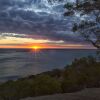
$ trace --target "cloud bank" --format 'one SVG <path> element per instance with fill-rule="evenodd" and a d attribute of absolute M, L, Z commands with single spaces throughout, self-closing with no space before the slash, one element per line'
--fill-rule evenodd
<path fill-rule="evenodd" d="M 83 40 L 79 35 L 72 32 L 71 29 L 73 22 L 77 21 L 80 18 L 76 17 L 68 17 L 66 19 L 63 15 L 63 14 L 65 10 L 63 7 L 64 5 L 68 0 L 31 0 L 0 0 L 0 34 L 2 38 L 8 36 L 8 35 L 4 33 L 8 33 L 11 36 L 25 38 L 46 39 L 54 41 L 64 41 L 66 44 L 67 42 L 74 43 L 84 43 Z M 16 33 L 19 35 L 14 35 L 9 33 Z M 71 0 L 71 2 L 74 2 L 74 0 Z"/>

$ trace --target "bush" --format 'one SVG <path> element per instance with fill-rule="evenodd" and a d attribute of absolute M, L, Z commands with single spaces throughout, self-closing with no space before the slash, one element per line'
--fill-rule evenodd
<path fill-rule="evenodd" d="M 66 67 L 65 68 L 64 72 L 63 73 L 63 78 L 64 78 L 62 82 L 62 86 L 63 92 L 71 92 L 75 91 L 88 87 L 100 87 L 100 62 L 96 62 L 96 60 L 92 57 L 85 58 L 86 57 L 79 59 L 80 60 L 76 59 L 75 59 L 74 63 L 73 61 L 72 64 Z"/>
<path fill-rule="evenodd" d="M 10 81 L 5 83 L 0 86 L 0 98 L 1 98 L 0 100 L 20 100 L 18 99 L 32 96 L 44 95 L 48 94 L 52 94 L 61 92 L 61 83 L 57 80 L 56 80 L 53 78 L 49 76 L 45 75 L 38 75 L 40 76 L 36 76 L 33 80 L 24 79 L 26 80 L 20 80 L 14 81 L 16 82 Z"/>
<path fill-rule="evenodd" d="M 41 75 L 37 77 L 36 77 L 33 83 L 33 90 L 35 94 L 35 95 L 39 95 L 52 94 L 61 92 L 61 85 L 60 81 L 56 80 L 53 78 L 47 75 Z"/>

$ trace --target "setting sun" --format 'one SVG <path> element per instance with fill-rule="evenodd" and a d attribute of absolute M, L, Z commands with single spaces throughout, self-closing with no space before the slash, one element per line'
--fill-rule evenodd
<path fill-rule="evenodd" d="M 42 47 L 38 46 L 32 46 L 33 49 L 36 50 L 40 49 Z"/>

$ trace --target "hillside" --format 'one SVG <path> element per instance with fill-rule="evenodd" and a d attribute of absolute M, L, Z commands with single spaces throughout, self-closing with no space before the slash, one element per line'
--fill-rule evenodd
<path fill-rule="evenodd" d="M 60 70 L 61 69 L 57 69 L 39 74 L 38 75 L 34 75 L 24 78 L 19 79 L 15 81 L 9 81 L 0 85 L 0 100 L 19 100 L 23 98 L 31 97 L 40 97 L 35 99 L 32 98 L 32 100 L 68 100 L 81 100 L 86 98 L 88 100 L 92 100 L 96 99 L 96 100 L 100 100 L 100 80 L 100 62 L 98 62 L 92 57 L 86 57 L 88 58 L 82 57 L 84 58 L 76 59 L 74 60 L 71 65 L 67 65 L 64 69 Z M 51 96 L 41 97 L 39 96 L 44 96 L 46 95 L 52 95 L 54 96 Z M 88 88 L 93 88 L 91 89 L 86 89 Z M 97 89 L 92 89 L 94 88 L 99 88 Z M 62 94 L 64 93 L 69 93 L 67 94 Z M 55 95 L 53 94 L 57 94 L 59 95 Z M 81 91 L 79 92 L 76 91 Z M 98 97 L 99 99 L 97 99 Z M 27 98 L 26 100 L 28 100 Z M 29 100 L 31 100 L 30 98 Z M 69 94 L 70 93 L 72 94 Z M 45 98 L 47 99 L 44 99 Z M 92 98 L 94 99 L 91 99 Z"/>

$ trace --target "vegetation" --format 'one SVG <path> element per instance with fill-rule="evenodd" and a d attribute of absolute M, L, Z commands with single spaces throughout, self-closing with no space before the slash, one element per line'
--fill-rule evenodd
<path fill-rule="evenodd" d="M 31 97 L 43 95 L 53 94 L 57 93 L 72 92 L 80 90 L 85 88 L 96 87 L 100 87 L 100 62 L 98 62 L 94 59 L 96 58 L 91 57 L 85 58 L 86 57 L 79 59 L 75 59 L 72 63 L 71 65 L 68 65 L 63 69 L 62 70 L 56 69 L 52 71 L 42 73 L 37 75 L 33 75 L 28 77 L 19 79 L 15 81 L 9 81 L 0 85 L 0 100 L 19 100 L 21 98 Z"/>
<path fill-rule="evenodd" d="M 81 33 L 81 34 L 85 39 L 87 41 L 91 43 L 92 43 L 93 46 L 97 48 L 99 53 L 100 53 L 100 0 L 76 0 L 76 3 L 67 3 L 65 6 L 66 9 L 67 7 L 67 11 L 65 12 L 65 16 L 72 16 L 74 15 L 75 17 L 76 13 L 79 13 L 80 14 L 80 18 L 79 17 L 80 22 L 73 23 L 73 29 L 72 27 L 73 32 L 77 33 Z M 81 17 L 83 19 L 80 19 Z M 86 16 L 88 17 L 85 17 Z M 99 56 L 100 58 L 100 55 Z"/>

